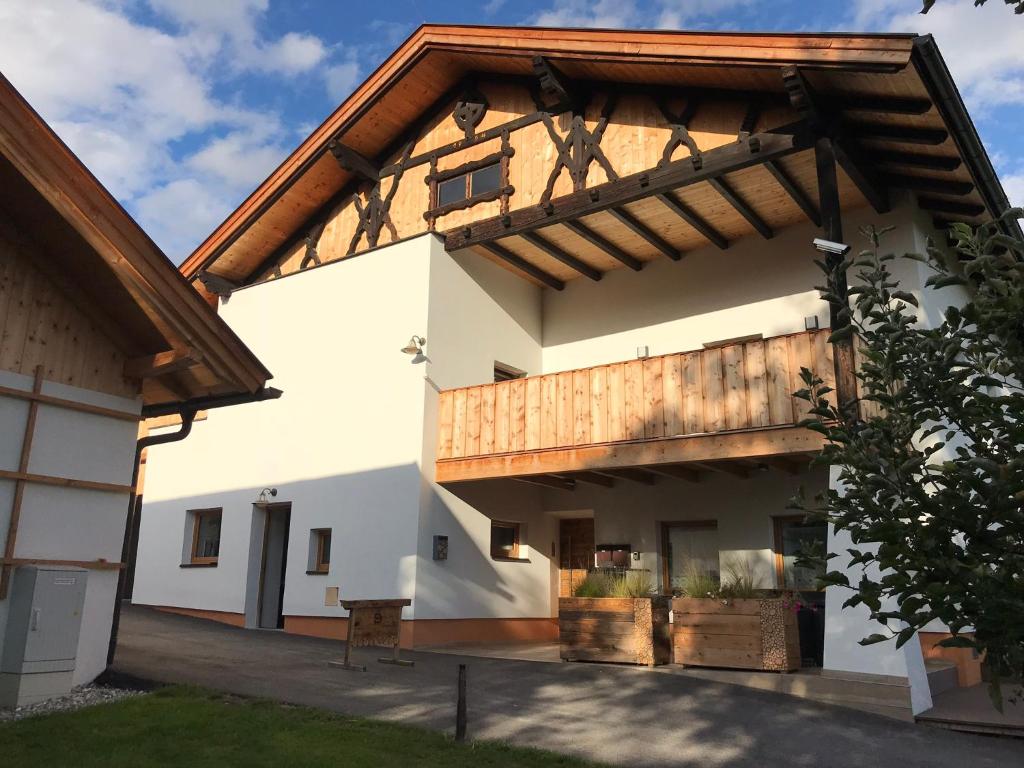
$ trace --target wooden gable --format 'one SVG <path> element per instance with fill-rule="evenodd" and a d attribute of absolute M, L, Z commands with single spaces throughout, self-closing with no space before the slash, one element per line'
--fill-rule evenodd
<path fill-rule="evenodd" d="M 182 265 L 186 275 L 223 288 L 279 277 L 430 231 L 443 235 L 448 250 L 468 248 L 552 289 L 580 275 L 596 280 L 610 268 L 638 268 L 653 258 L 674 258 L 709 243 L 723 249 L 741 236 L 771 238 L 778 229 L 806 219 L 819 223 L 813 142 L 817 135 L 832 139 L 839 164 L 838 195 L 844 209 L 868 204 L 884 212 L 891 189 L 908 189 L 941 220 L 973 221 L 1001 212 L 1006 199 L 970 146 L 972 127 L 931 81 L 914 36 L 770 36 L 422 27 Z M 442 183 L 492 164 L 500 170 L 500 182 L 465 203 L 444 203 L 438 196 Z"/>

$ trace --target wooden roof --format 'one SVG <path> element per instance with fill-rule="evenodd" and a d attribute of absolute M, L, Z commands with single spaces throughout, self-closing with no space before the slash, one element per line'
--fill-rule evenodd
<path fill-rule="evenodd" d="M 1003 212 L 1006 200 L 951 81 L 937 83 L 945 66 L 922 53 L 922 41 L 935 48 L 930 39 L 911 35 L 702 33 L 422 25 L 266 179 L 187 259 L 181 269 L 189 279 L 203 271 L 243 283 L 353 179 L 327 148 L 333 138 L 381 164 L 393 156 L 398 140 L 452 98 L 453 91 L 469 76 L 532 77 L 535 56 L 543 56 L 570 79 L 598 83 L 619 83 L 787 97 L 782 68 L 795 64 L 815 92 L 841 109 L 854 145 L 883 187 L 911 188 L 939 215 L 971 221 Z M 721 230 L 741 236 L 759 229 L 731 208 L 719 217 L 720 196 L 706 214 L 718 220 Z M 539 247 L 520 238 L 508 245 L 534 265 L 548 261 L 549 272 L 566 273 Z M 760 215 L 769 229 L 792 223 L 802 207 L 794 199 Z M 864 179 L 841 178 L 843 198 L 857 205 L 873 201 Z M 792 157 L 781 164 L 799 187 L 814 162 L 805 155 Z M 479 239 L 454 237 L 448 230 L 448 247 L 476 247 Z M 577 235 L 551 229 L 550 235 L 580 246 Z M 596 210 L 588 223 L 600 230 L 609 215 Z M 764 168 L 746 174 L 754 196 Z M 623 247 L 634 237 L 621 225 L 615 230 Z M 694 234 L 687 228 L 672 243 L 684 247 Z M 673 238 L 669 219 L 647 221 L 653 227 L 669 227 L 667 238 Z M 631 207 L 642 220 L 645 204 L 637 201 Z M 796 193 L 815 194 L 806 184 Z M 699 199 L 701 188 L 685 194 Z"/>
<path fill-rule="evenodd" d="M 271 374 L 185 279 L 165 255 L 2 75 L 0 75 L 0 207 L 16 226 L 36 244 L 35 265 L 86 315 L 95 319 L 118 348 L 132 361 L 125 374 L 143 380 L 142 393 L 146 407 L 220 395 L 239 395 L 261 391 Z"/>

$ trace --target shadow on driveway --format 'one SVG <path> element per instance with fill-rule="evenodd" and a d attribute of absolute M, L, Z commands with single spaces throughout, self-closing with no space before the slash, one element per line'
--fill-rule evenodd
<path fill-rule="evenodd" d="M 328 668 L 326 661 L 342 657 L 343 643 L 266 631 L 251 631 L 135 606 L 124 607 L 115 672 L 163 682 L 193 684 L 250 696 L 258 696 L 440 730 L 453 731 L 457 665 L 467 663 L 470 738 L 502 740 L 630 766 L 768 766 L 849 768 L 1007 766 L 1024 764 L 1024 742 L 948 732 L 786 696 L 625 666 L 550 663 L 462 657 L 450 654 L 402 651 L 417 664 L 411 669 L 375 663 L 381 649 L 353 649 L 353 660 L 369 667 L 365 673 Z"/>

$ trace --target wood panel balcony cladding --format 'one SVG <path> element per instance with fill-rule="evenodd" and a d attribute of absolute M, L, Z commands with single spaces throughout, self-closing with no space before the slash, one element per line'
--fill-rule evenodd
<path fill-rule="evenodd" d="M 802 386 L 799 369 L 807 367 L 831 385 L 834 381 L 833 357 L 827 329 L 723 345 L 696 351 L 658 356 L 496 383 L 442 391 L 439 396 L 438 481 L 472 478 L 447 466 L 465 459 L 511 454 L 786 427 L 794 427 L 807 413 L 807 403 L 791 395 Z M 817 446 L 815 439 L 797 441 L 800 450 Z M 761 455 L 790 452 L 771 448 Z"/>

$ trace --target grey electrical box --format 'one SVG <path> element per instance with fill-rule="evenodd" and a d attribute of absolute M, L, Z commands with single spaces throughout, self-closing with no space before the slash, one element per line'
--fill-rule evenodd
<path fill-rule="evenodd" d="M 8 614 L 0 659 L 0 707 L 20 706 L 67 693 L 72 686 L 88 574 L 87 570 L 60 566 L 21 566 L 15 572 L 9 596 Z"/>

